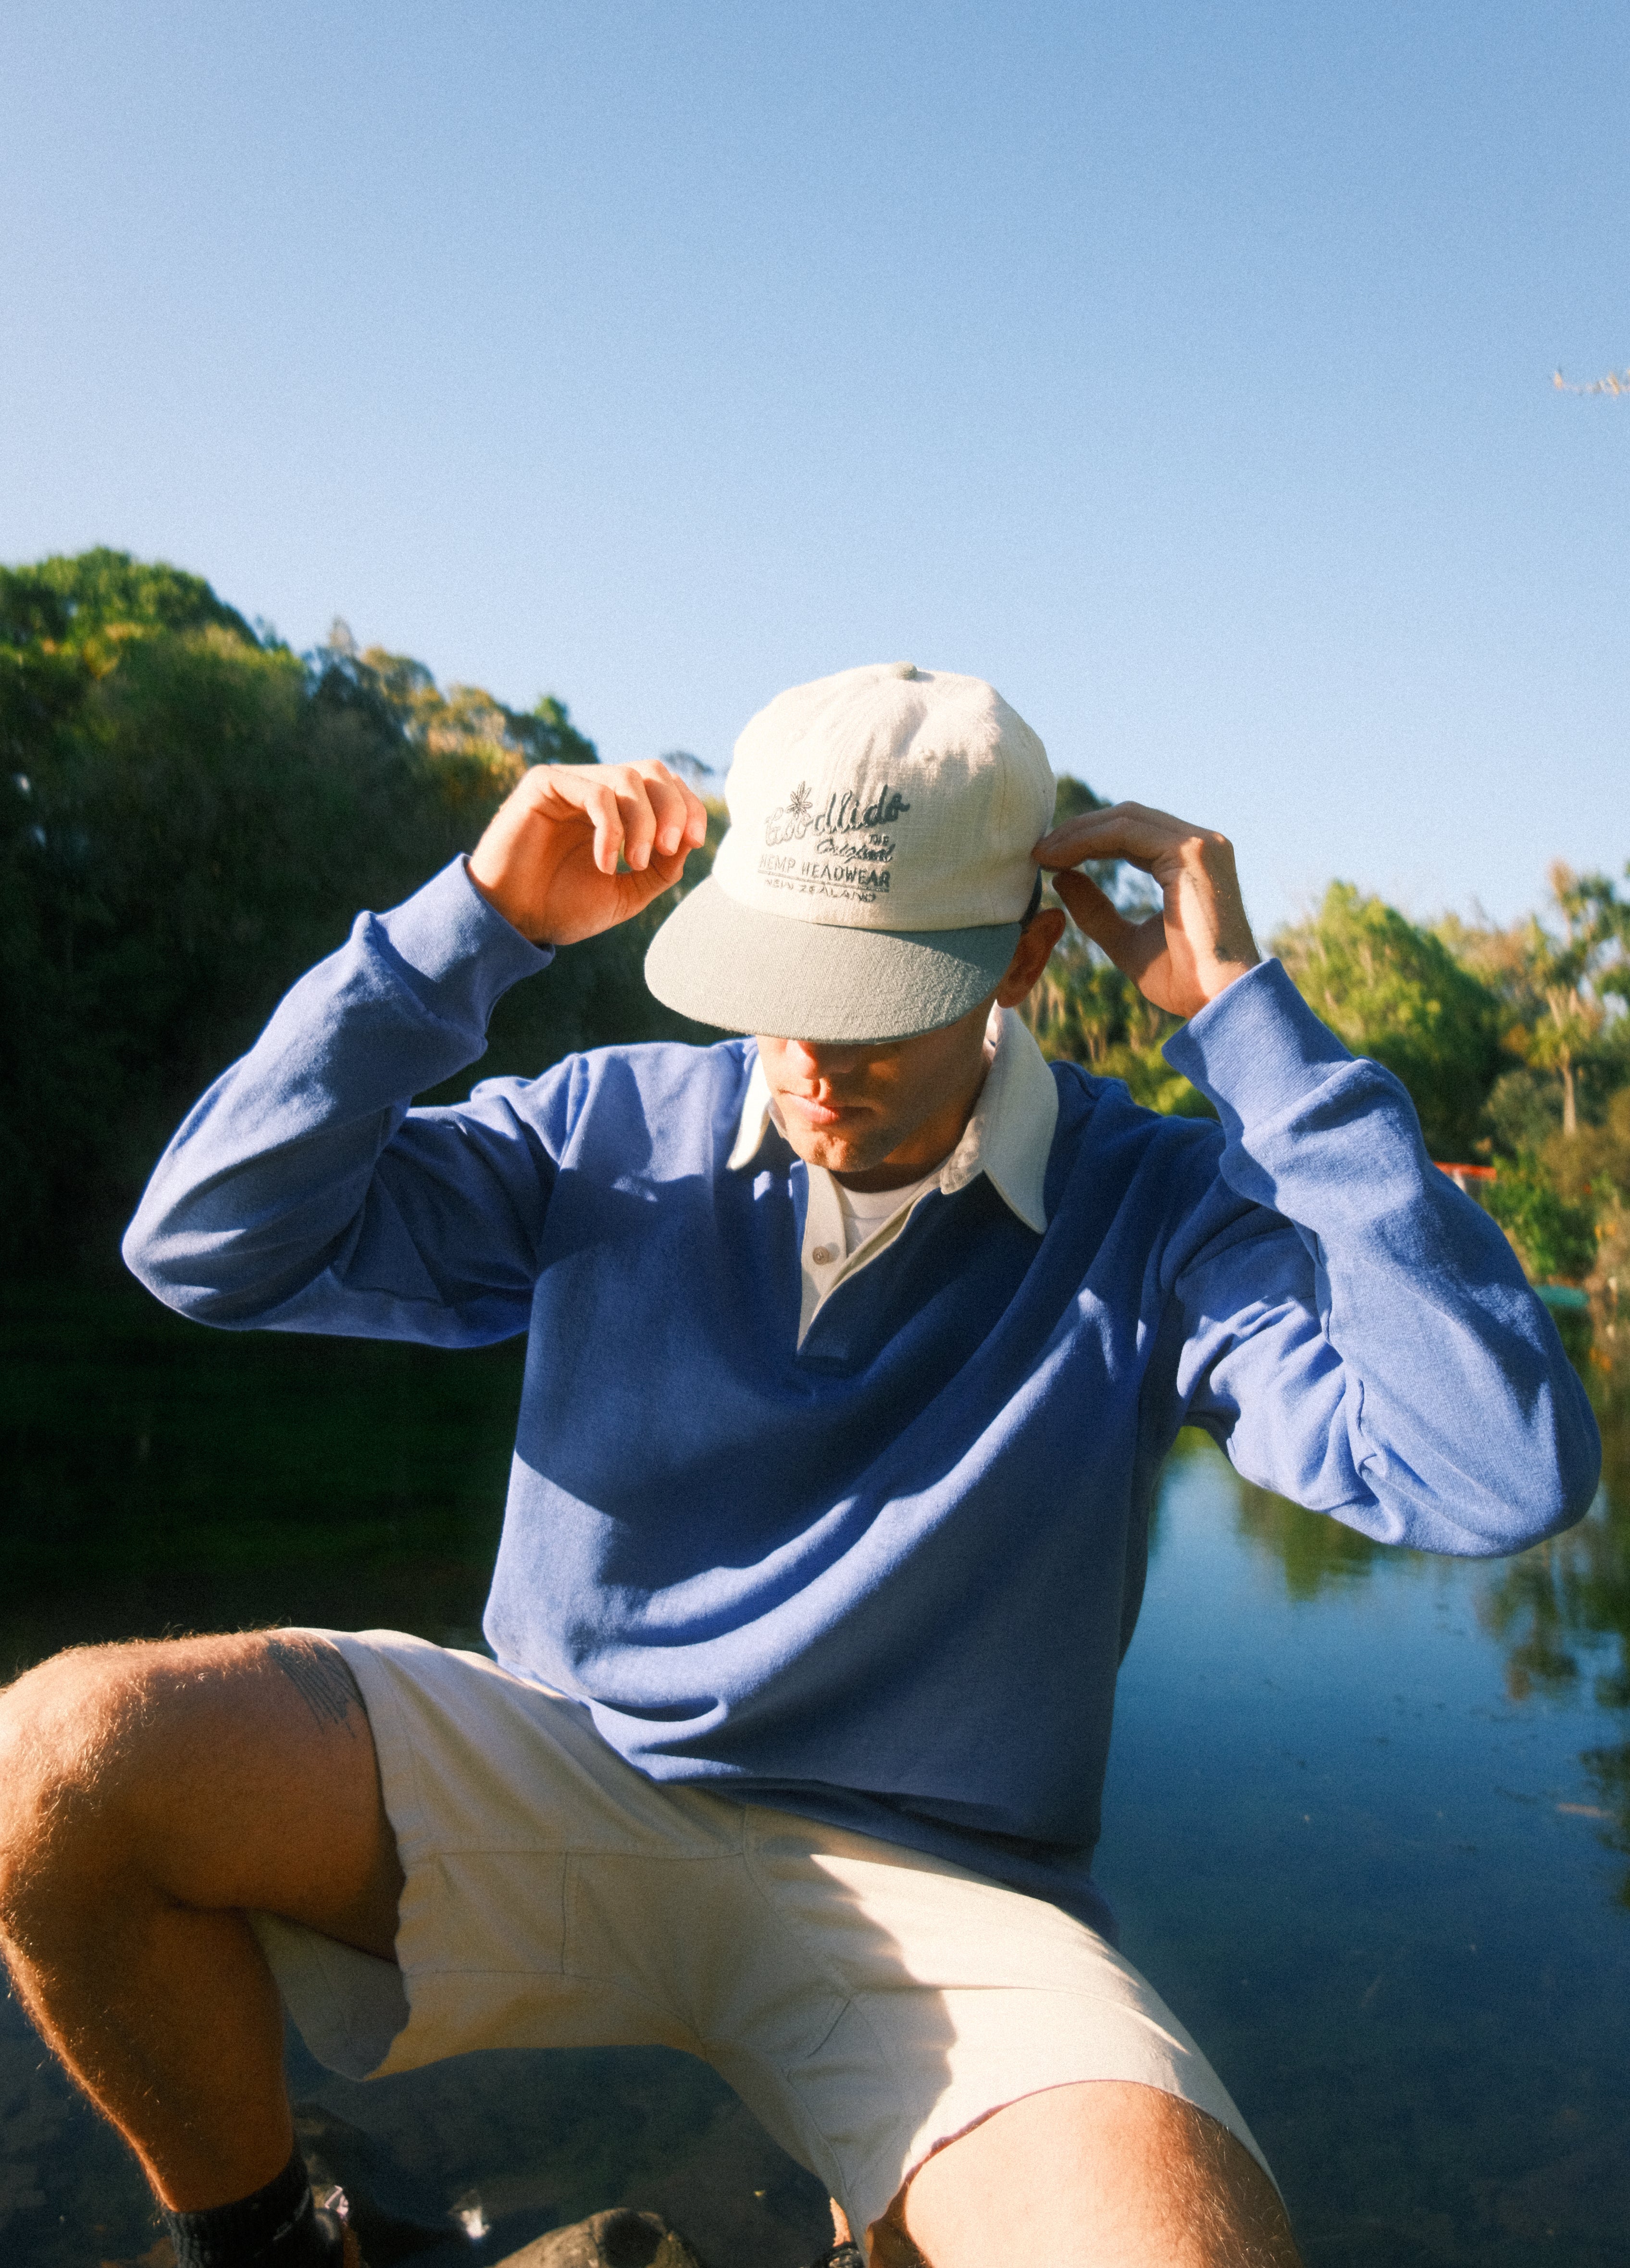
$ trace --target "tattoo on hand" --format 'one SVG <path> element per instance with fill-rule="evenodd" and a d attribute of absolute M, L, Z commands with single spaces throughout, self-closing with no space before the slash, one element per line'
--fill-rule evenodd
<path fill-rule="evenodd" d="M 270 1638 L 265 1641 L 268 1656 L 295 1686 L 320 1725 L 342 1724 L 354 1739 L 356 1730 L 350 1720 L 352 1711 L 363 1709 L 362 1697 L 353 1675 L 338 1650 L 322 1642 Z"/>

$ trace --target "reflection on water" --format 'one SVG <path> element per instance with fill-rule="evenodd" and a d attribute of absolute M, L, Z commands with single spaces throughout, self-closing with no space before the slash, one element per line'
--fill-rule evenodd
<path fill-rule="evenodd" d="M 1210 2051 L 1277 2166 L 1310 2264 L 1567 2264 L 1602 2268 L 1626 2258 L 1630 1925 L 1619 1854 L 1630 1853 L 1629 1528 L 1624 1404 L 1599 1378 L 1608 1418 L 1608 1483 L 1582 1527 L 1514 1561 L 1453 1562 L 1378 1548 L 1239 1484 L 1208 1443 L 1186 1440 L 1168 1470 L 1146 1614 L 1123 1675 L 1100 1872 L 1124 1918 L 1125 1940 Z"/>
<path fill-rule="evenodd" d="M 1539 1693 L 1571 1698 L 1587 1687 L 1602 1731 L 1612 1726 L 1618 1736 L 1585 1748 L 1581 1756 L 1597 1801 L 1580 1813 L 1603 1818 L 1597 1838 L 1612 1852 L 1630 1855 L 1630 1491 L 1626 1491 L 1626 1436 L 1630 1433 L 1622 1409 L 1613 1409 L 1605 1435 L 1608 1454 L 1602 1494 L 1590 1517 L 1579 1528 L 1508 1565 L 1488 1587 L 1482 1604 L 1487 1625 L 1504 1647 L 1508 1690 L 1517 1701 Z M 1616 1900 L 1630 1909 L 1630 1870 L 1617 1880 Z"/>
<path fill-rule="evenodd" d="M 1278 1562 L 1290 1599 L 1299 1602 L 1314 1601 L 1327 1590 L 1366 1575 L 1375 1557 L 1385 1549 L 1367 1536 L 1334 1521 L 1310 1518 L 1296 1506 L 1235 1476 L 1229 1480 L 1235 1497 L 1235 1529 L 1240 1536 L 1260 1547 Z M 1197 1441 L 1179 1444 L 1179 1455 L 1186 1447 L 1203 1454 L 1203 1445 Z"/>
<path fill-rule="evenodd" d="M 1165 1475 L 1145 1615 L 1124 1674 L 1100 1866 L 1127 1945 L 1212 2055 L 1280 2172 L 1311 2268 L 1619 2267 L 1630 2210 L 1622 2137 L 1630 2110 L 1630 1429 L 1622 1385 L 1589 1369 L 1607 1412 L 1608 1481 L 1590 1519 L 1570 1535 L 1508 1563 L 1450 1562 L 1388 1550 L 1240 1484 L 1208 1442 L 1185 1436 Z M 411 1350 L 212 1335 L 177 1324 L 136 1294 L 29 1293 L 0 1307 L 8 1516 L 0 1529 L 0 1675 L 70 1640 L 279 1619 L 391 1624 L 468 1644 L 495 1537 L 520 1373 L 516 1349 L 453 1359 Z M 824 2243 L 819 2186 L 787 2161 L 704 2067 L 660 2051 L 476 2058 L 370 2088 L 332 2080 L 294 2045 L 290 2060 L 306 2143 L 402 2224 L 447 2234 L 424 2268 L 489 2261 L 545 2228 L 616 2202 L 665 2208 L 716 2268 L 796 2268 Z M 13 2007 L 0 2003 L 0 2255 L 25 2268 L 136 2261 L 154 2236 L 140 2184 L 122 2151 L 59 2079 Z"/>

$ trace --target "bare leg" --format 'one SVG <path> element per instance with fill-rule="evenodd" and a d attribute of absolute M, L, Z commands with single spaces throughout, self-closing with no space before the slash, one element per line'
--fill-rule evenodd
<path fill-rule="evenodd" d="M 249 2195 L 281 2172 L 292 2151 L 278 1995 L 244 1910 L 265 1909 L 389 1958 L 402 1880 L 366 1715 L 338 1649 L 291 1634 L 260 1634 L 75 1650 L 39 1666 L 0 1696 L 0 1947 L 21 1999 L 71 2075 L 132 2145 L 163 2204 L 180 2211 L 200 2211 Z"/>
<path fill-rule="evenodd" d="M 1057 2088 L 1010 2104 L 930 2158 L 872 2233 L 874 2268 L 977 2268 L 993 2260 L 1045 2262 L 1054 2268 L 1294 2268 L 1300 2262 L 1277 2192 L 1250 2152 L 1220 2124 L 1191 2106 L 1147 2086 L 1109 2081 Z"/>

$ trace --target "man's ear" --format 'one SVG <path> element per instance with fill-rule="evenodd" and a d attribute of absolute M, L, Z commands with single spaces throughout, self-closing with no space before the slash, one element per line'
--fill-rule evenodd
<path fill-rule="evenodd" d="M 1004 1007 L 1016 1007 L 1027 997 L 1040 976 L 1066 929 L 1066 914 L 1058 908 L 1044 908 L 1024 926 L 1012 959 L 995 995 L 998 1004 Z"/>

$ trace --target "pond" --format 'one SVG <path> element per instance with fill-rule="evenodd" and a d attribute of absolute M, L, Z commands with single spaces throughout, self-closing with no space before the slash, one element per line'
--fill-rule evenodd
<path fill-rule="evenodd" d="M 1144 1616 L 1123 1675 L 1099 1867 L 1128 1949 L 1208 2050 L 1279 2170 L 1310 2268 L 1610 2268 L 1627 2257 L 1630 1988 L 1630 1431 L 1622 1389 L 1609 1424 L 1608 1482 L 1582 1528 L 1512 1562 L 1464 1564 L 1386 1550 L 1242 1484 L 1208 1441 L 1185 1435 L 1164 1475 Z M 520 1381 L 517 1348 L 462 1357 L 339 1342 L 218 1336 L 175 1322 L 135 1291 L 26 1286 L 0 1299 L 7 1508 L 0 1530 L 0 1676 L 68 1642 L 281 1619 L 396 1625 L 447 1643 L 475 1643 Z M 480 2268 L 548 2228 L 619 2202 L 665 2210 L 714 2268 L 801 2268 L 828 2241 L 822 2198 L 704 2066 L 660 2051 L 480 2057 L 367 2088 L 334 2079 L 291 2041 L 290 2070 L 306 2146 L 371 2205 L 374 2268 L 417 2251 L 425 2268 Z M 58 2076 L 12 2004 L 0 2002 L 0 2256 L 21 2268 L 93 2268 L 150 2255 L 156 2229 L 129 2156 Z"/>

